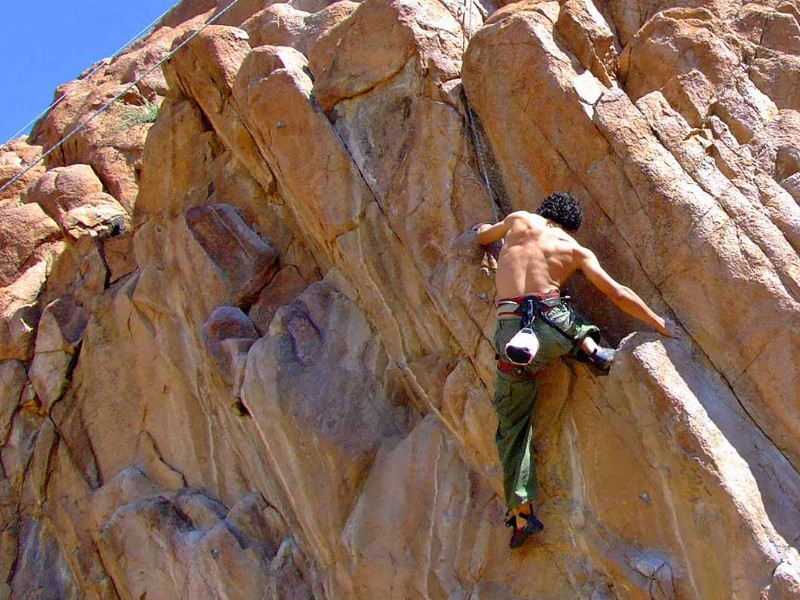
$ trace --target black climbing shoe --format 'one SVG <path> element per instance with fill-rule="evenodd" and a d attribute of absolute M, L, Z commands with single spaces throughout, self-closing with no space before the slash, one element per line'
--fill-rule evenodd
<path fill-rule="evenodd" d="M 608 371 L 614 359 L 616 353 L 616 349 L 599 347 L 591 353 L 587 355 L 591 363 L 603 371 Z"/>
<path fill-rule="evenodd" d="M 521 529 L 516 524 L 516 517 L 512 515 L 506 522 L 506 526 L 514 529 L 509 544 L 510 549 L 516 549 L 523 545 L 530 537 L 543 531 L 544 526 L 532 512 L 530 515 L 520 514 L 519 516 L 527 521 Z"/>

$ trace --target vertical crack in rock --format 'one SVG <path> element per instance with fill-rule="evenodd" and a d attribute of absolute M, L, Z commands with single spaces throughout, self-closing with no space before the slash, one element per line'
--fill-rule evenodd
<path fill-rule="evenodd" d="M 48 501 L 47 492 L 50 480 L 55 471 L 55 467 L 53 464 L 53 460 L 59 447 L 61 440 L 61 436 L 56 427 L 55 424 L 50 416 L 46 417 L 46 418 L 51 425 L 55 434 L 48 453 L 45 466 L 45 477 L 42 483 L 41 490 L 42 495 L 41 498 L 43 503 Z"/>
<path fill-rule="evenodd" d="M 373 199 L 383 214 L 383 209 L 376 193 L 370 184 L 359 166 L 347 144 L 342 137 L 341 133 L 336 126 L 335 120 L 325 112 L 316 100 L 312 96 L 311 104 L 319 113 L 323 115 L 329 124 L 331 129 L 342 148 L 349 158 L 353 168 L 366 188 L 370 190 Z M 364 213 L 359 216 L 358 222 L 354 225 L 350 231 L 357 229 L 363 222 Z M 379 82 L 374 85 L 378 86 L 383 82 Z"/>
<path fill-rule="evenodd" d="M 490 141 L 478 117 L 470 106 L 466 91 L 462 89 L 462 97 L 467 117 L 468 124 L 471 134 L 473 151 L 479 164 L 480 170 L 492 204 L 492 211 L 496 222 L 513 212 L 513 209 L 502 179 L 502 173 L 492 150 Z"/>

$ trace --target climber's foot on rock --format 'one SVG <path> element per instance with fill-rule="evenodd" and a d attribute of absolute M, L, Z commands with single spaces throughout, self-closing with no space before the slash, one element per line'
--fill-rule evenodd
<path fill-rule="evenodd" d="M 612 348 L 606 348 L 601 346 L 591 337 L 588 336 L 582 340 L 577 358 L 583 362 L 585 362 L 595 367 L 599 374 L 605 374 L 608 372 L 616 354 L 616 350 Z"/>
<path fill-rule="evenodd" d="M 592 364 L 604 371 L 608 371 L 615 357 L 616 350 L 611 348 L 597 347 L 587 355 Z"/>
<path fill-rule="evenodd" d="M 506 526 L 514 529 L 509 544 L 510 549 L 516 549 L 523 545 L 530 537 L 543 531 L 544 526 L 538 518 L 533 513 L 530 504 L 524 505 L 506 521 Z"/>

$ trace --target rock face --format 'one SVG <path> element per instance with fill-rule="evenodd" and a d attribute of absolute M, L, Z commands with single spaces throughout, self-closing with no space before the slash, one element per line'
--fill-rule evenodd
<path fill-rule="evenodd" d="M 250 1 L 183 0 L 143 41 L 62 88 L 72 93 L 37 124 L 31 136 L 0 149 L 0 187 L 12 179 L 99 106 L 132 85 L 112 108 L 0 194 L 0 598 L 620 598 L 800 598 L 800 337 L 800 10 L 790 2 L 635 3 L 630 0 L 525 1 L 496 6 L 478 0 Z M 495 446 L 492 257 L 477 246 L 469 227 L 518 209 L 535 210 L 543 195 L 568 190 L 584 201 L 585 225 L 577 238 L 595 251 L 607 270 L 680 326 L 677 340 L 645 332 L 578 276 L 570 284 L 578 308 L 621 348 L 608 376 L 599 378 L 578 362 L 557 363 L 544 373 L 534 419 L 544 533 L 518 552 L 508 551 Z M 137 81 L 170 50 L 183 45 L 160 69 Z M 130 115 L 158 105 L 154 124 Z"/>

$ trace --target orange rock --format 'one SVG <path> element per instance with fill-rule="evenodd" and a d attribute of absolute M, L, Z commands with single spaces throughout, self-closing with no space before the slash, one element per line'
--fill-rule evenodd
<path fill-rule="evenodd" d="M 282 46 L 290 46 L 306 54 L 317 39 L 323 36 L 331 29 L 348 17 L 359 7 L 358 3 L 344 0 L 332 4 L 323 10 L 315 13 L 305 13 L 286 3 L 277 3 L 257 13 L 243 23 L 242 28 L 250 35 L 250 45 L 255 48 L 263 45 Z"/>
<path fill-rule="evenodd" d="M 555 29 L 581 63 L 606 86 L 612 86 L 616 81 L 617 63 L 619 51 L 617 40 L 605 18 L 593 3 L 577 0 L 568 0 L 561 5 Z"/>
<path fill-rule="evenodd" d="M 234 396 L 238 396 L 244 371 L 244 365 L 248 351 L 259 336 L 252 321 L 240 309 L 232 307 L 220 307 L 213 312 L 202 328 L 202 334 L 204 346 L 226 383 L 233 385 L 234 389 Z"/>
<path fill-rule="evenodd" d="M 34 357 L 29 370 L 30 380 L 44 408 L 48 412 L 55 402 L 59 400 L 66 389 L 76 354 L 86 328 L 88 315 L 72 296 L 64 296 L 45 307 L 38 328 Z"/>
<path fill-rule="evenodd" d="M 250 303 L 272 277 L 275 271 L 274 264 L 278 254 L 273 246 L 260 238 L 231 206 L 222 204 L 190 208 L 185 216 L 187 226 L 193 237 L 228 282 L 231 295 L 237 303 Z"/>
<path fill-rule="evenodd" d="M 307 287 L 308 283 L 299 273 L 295 267 L 289 266 L 277 272 L 269 284 L 262 289 L 257 300 L 253 303 L 248 314 L 261 335 L 265 335 L 268 331 L 273 318 L 279 308 L 288 304 Z"/>
<path fill-rule="evenodd" d="M 149 34 L 120 57 L 98 63 L 96 76 L 38 123 L 31 140 L 47 148 L 222 10 L 232 8 L 59 151 L 0 204 L 0 423 L 3 472 L 0 497 L 0 596 L 427 598 L 784 598 L 800 590 L 800 492 L 797 402 L 800 277 L 800 162 L 797 115 L 797 7 L 789 1 L 754 3 L 523 0 L 497 9 L 488 2 L 412 0 L 250 2 L 184 0 Z M 493 258 L 476 244 L 471 225 L 537 207 L 542 195 L 568 189 L 585 203 L 580 241 L 594 249 L 609 272 L 679 324 L 677 340 L 644 332 L 579 275 L 569 283 L 576 308 L 621 343 L 617 362 L 602 379 L 571 360 L 541 373 L 533 436 L 542 487 L 536 508 L 547 528 L 531 545 L 508 553 L 491 394 L 495 379 Z M 0 153 L 0 168 L 15 173 L 42 150 L 17 141 Z M 157 122 L 121 126 L 148 101 L 159 107 Z"/>
<path fill-rule="evenodd" d="M 89 165 L 73 165 L 51 169 L 38 181 L 26 195 L 26 201 L 30 203 L 35 202 L 44 209 L 47 214 L 57 222 L 64 233 L 74 238 L 84 235 L 95 235 L 104 236 L 112 232 L 125 231 L 129 225 L 129 217 L 121 205 L 111 196 L 104 193 L 102 184 Z"/>
<path fill-rule="evenodd" d="M 60 236 L 57 224 L 37 205 L 19 205 L 12 203 L 8 205 L 0 205 L 0 222 L 2 226 L 0 230 L 0 286 L 5 286 L 11 283 L 26 266 L 28 260 L 32 258 L 37 248 L 43 244 L 57 240 Z"/>
<path fill-rule="evenodd" d="M 0 148 L 0 188 L 4 188 L 0 195 L 0 200 L 11 199 L 16 199 L 25 194 L 30 187 L 44 174 L 45 168 L 40 164 L 33 165 L 42 157 L 42 148 L 38 146 L 30 146 L 21 137 Z"/>
<path fill-rule="evenodd" d="M 413 0 L 375 0 L 363 4 L 348 18 L 331 30 L 309 49 L 309 66 L 315 77 L 314 96 L 325 111 L 330 111 L 337 102 L 363 93 L 400 72 L 411 58 L 418 71 L 431 72 L 431 78 L 441 81 L 457 78 L 460 65 L 457 59 L 464 38 L 461 28 L 454 16 L 438 4 Z M 372 49 L 367 54 L 360 50 L 365 46 Z M 335 46 L 335 57 L 327 49 Z"/>

